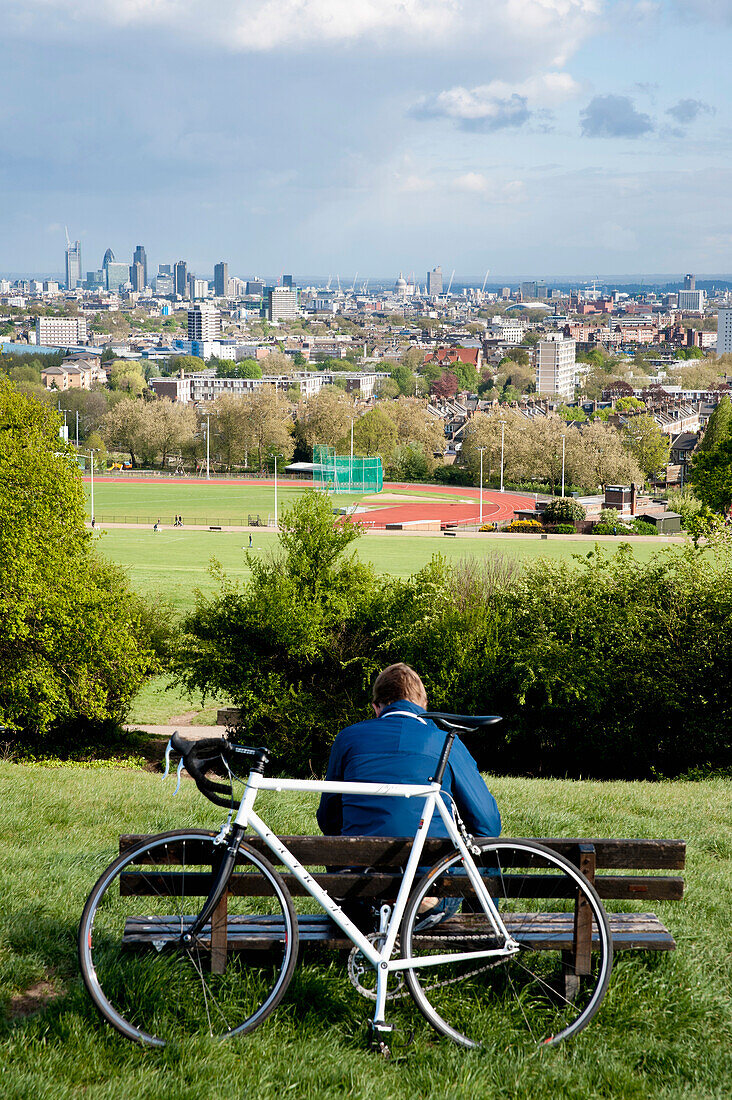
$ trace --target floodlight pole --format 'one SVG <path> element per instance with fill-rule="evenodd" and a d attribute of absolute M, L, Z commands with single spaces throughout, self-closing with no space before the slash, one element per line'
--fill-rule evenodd
<path fill-rule="evenodd" d="M 274 455 L 274 515 L 275 521 L 274 525 L 277 530 L 278 528 L 278 501 L 277 468 L 277 461 L 278 457 L 284 457 L 279 455 Z"/>
<path fill-rule="evenodd" d="M 352 416 L 351 421 L 350 450 L 349 481 L 349 491 L 352 491 L 353 464 L 354 452 L 354 419 Z"/>
<path fill-rule="evenodd" d="M 503 492 L 504 486 L 504 445 L 505 425 L 505 421 L 501 421 L 501 463 L 500 486 L 501 493 Z"/>
<path fill-rule="evenodd" d="M 96 449 L 90 448 L 90 472 L 91 478 L 90 505 L 91 523 L 93 527 L 95 522 L 94 497 L 94 490 L 93 455 Z"/>
<path fill-rule="evenodd" d="M 483 522 L 483 453 L 486 448 L 480 447 L 480 495 L 479 518 L 479 525 L 482 526 Z"/>
<path fill-rule="evenodd" d="M 561 495 L 565 496 L 565 445 L 567 441 L 563 435 L 561 438 Z"/>
<path fill-rule="evenodd" d="M 210 481 L 210 415 L 207 414 L 206 443 L 206 479 Z"/>

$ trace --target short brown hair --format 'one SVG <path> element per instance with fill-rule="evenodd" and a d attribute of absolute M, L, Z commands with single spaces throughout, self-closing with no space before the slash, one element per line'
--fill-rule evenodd
<path fill-rule="evenodd" d="M 372 700 L 374 704 L 384 706 L 399 700 L 407 700 L 426 708 L 427 702 L 426 692 L 420 676 L 407 664 L 399 662 L 389 666 L 378 675 L 373 685 Z"/>

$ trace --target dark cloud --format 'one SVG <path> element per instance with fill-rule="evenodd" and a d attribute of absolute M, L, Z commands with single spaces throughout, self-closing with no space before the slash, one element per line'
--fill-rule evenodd
<path fill-rule="evenodd" d="M 681 125 L 687 125 L 693 122 L 702 114 L 714 114 L 716 109 L 700 100 L 689 98 L 680 100 L 676 105 L 666 110 L 666 114 L 670 115 L 675 121 Z"/>
<path fill-rule="evenodd" d="M 588 137 L 638 137 L 653 130 L 653 124 L 650 116 L 637 111 L 629 96 L 609 95 L 594 97 L 580 115 L 582 135 Z"/>

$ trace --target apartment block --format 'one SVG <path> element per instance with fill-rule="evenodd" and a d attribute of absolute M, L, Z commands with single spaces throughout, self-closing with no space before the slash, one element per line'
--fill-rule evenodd
<path fill-rule="evenodd" d="M 732 353 L 732 309 L 725 309 L 721 308 L 718 312 L 716 351 L 718 355 Z"/>
<path fill-rule="evenodd" d="M 576 342 L 558 334 L 539 341 L 536 346 L 536 388 L 538 394 L 556 394 L 569 401 L 574 398 L 574 387 Z"/>
<path fill-rule="evenodd" d="M 36 344 L 48 347 L 68 347 L 84 343 L 87 339 L 87 322 L 85 318 L 73 318 L 45 316 L 36 318 Z"/>

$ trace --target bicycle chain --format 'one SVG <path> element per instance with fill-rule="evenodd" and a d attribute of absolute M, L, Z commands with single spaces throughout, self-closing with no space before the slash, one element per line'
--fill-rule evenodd
<path fill-rule="evenodd" d="M 454 978 L 444 980 L 421 988 L 425 993 L 467 980 L 482 973 L 501 965 L 504 960 L 500 958 L 495 960 L 473 970 Z M 360 995 L 370 1000 L 376 1000 L 376 993 L 361 985 L 355 972 L 356 959 L 361 952 L 358 947 L 354 947 L 349 954 L 348 965 L 348 971 L 349 979 Z M 409 991 L 399 992 L 403 987 L 403 978 L 394 993 L 387 993 L 386 1000 L 392 1000 L 402 999 L 411 995 Z M 485 936 L 475 934 L 460 936 L 461 941 L 474 940 L 485 940 Z M 429 939 L 449 943 L 454 943 L 453 937 L 432 935 Z M 374 941 L 381 937 L 377 934 L 372 934 L 366 938 Z"/>

